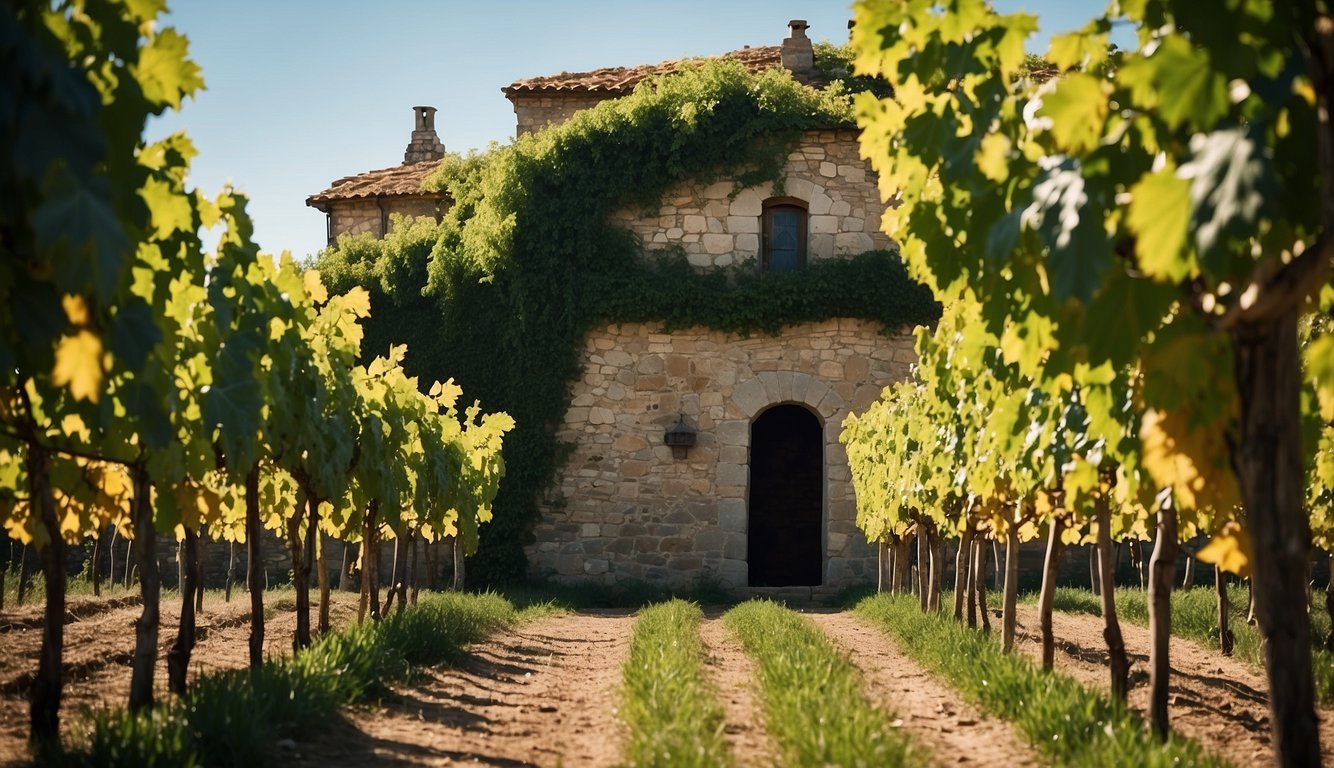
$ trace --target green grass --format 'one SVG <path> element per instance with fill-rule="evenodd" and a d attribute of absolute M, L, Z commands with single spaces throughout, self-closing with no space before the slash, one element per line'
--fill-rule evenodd
<path fill-rule="evenodd" d="M 702 644 L 698 636 L 702 612 L 697 605 L 681 600 L 673 600 L 643 609 L 635 623 L 627 661 L 623 668 L 623 706 L 620 715 L 630 730 L 625 752 L 626 764 L 636 766 L 726 766 L 732 763 L 723 736 L 724 715 L 716 697 L 705 681 Z"/>
<path fill-rule="evenodd" d="M 747 653 L 756 661 L 767 730 L 778 746 L 784 764 L 794 766 L 883 766 L 918 765 L 927 761 L 924 752 L 908 743 L 905 733 L 891 728 L 884 712 L 872 708 L 862 690 L 860 676 L 854 667 L 809 620 L 772 602 L 751 600 L 732 609 L 724 615 L 725 624 L 740 640 Z"/>
<path fill-rule="evenodd" d="M 1214 650 L 1220 647 L 1216 594 L 1213 586 L 1173 590 L 1171 628 L 1173 636 L 1191 640 Z M 1231 613 L 1229 625 L 1234 637 L 1233 656 L 1249 665 L 1258 672 L 1265 671 L 1262 639 L 1257 627 L 1245 623 L 1249 593 L 1243 588 L 1233 584 L 1228 594 Z M 1136 588 L 1117 588 L 1115 598 L 1118 619 L 1146 627 L 1149 622 L 1147 593 Z M 1054 608 L 1059 611 L 1101 616 L 1101 600 L 1088 589 L 1057 588 L 1054 598 Z M 1324 705 L 1334 704 L 1334 655 L 1318 647 L 1314 651 L 1313 661 L 1318 699 Z M 1317 643 L 1323 641 L 1329 630 L 1329 617 L 1323 610 L 1313 610 L 1311 614 L 1313 637 Z M 1026 595 L 1024 600 L 1036 602 L 1037 595 Z"/>
<path fill-rule="evenodd" d="M 443 662 L 459 654 L 464 646 L 522 618 L 510 603 L 499 596 L 446 593 L 424 597 L 418 605 L 378 623 L 366 623 L 326 637 L 291 658 L 266 663 L 257 670 L 236 670 L 201 676 L 184 699 L 172 699 L 152 712 L 131 714 L 123 710 L 96 711 L 87 727 L 58 755 L 49 757 L 45 764 L 91 766 L 244 766 L 273 764 L 276 759 L 273 746 L 277 739 L 305 733 L 334 721 L 342 706 L 381 694 L 389 683 L 411 678 L 415 667 Z"/>
<path fill-rule="evenodd" d="M 1124 706 L 1085 688 L 1064 674 L 1042 671 L 1023 655 L 1003 652 L 995 635 L 972 630 L 942 614 L 922 612 L 915 598 L 882 595 L 861 601 L 855 610 L 897 638 L 902 651 L 948 682 L 991 715 L 1012 721 L 1040 753 L 1057 765 L 1086 766 L 1221 766 L 1227 763 L 1204 752 L 1199 744 L 1175 735 L 1162 744 L 1147 733 L 1140 718 Z"/>

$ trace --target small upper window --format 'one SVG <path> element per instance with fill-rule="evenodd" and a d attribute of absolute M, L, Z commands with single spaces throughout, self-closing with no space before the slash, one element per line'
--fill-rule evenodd
<path fill-rule="evenodd" d="M 807 211 L 804 202 L 793 198 L 775 198 L 765 202 L 762 217 L 761 267 L 764 272 L 788 272 L 803 268 L 806 263 L 807 225 Z"/>

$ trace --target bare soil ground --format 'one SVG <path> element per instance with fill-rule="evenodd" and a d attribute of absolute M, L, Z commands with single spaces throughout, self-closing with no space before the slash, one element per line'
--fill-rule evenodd
<path fill-rule="evenodd" d="M 776 765 L 778 761 L 764 726 L 763 710 L 755 689 L 756 671 L 754 662 L 746 656 L 739 642 L 723 627 L 720 610 L 710 613 L 701 626 L 701 637 L 706 653 L 706 670 L 715 688 L 724 712 L 724 737 L 737 765 Z"/>
<path fill-rule="evenodd" d="M 125 702 L 128 697 L 134 641 L 134 624 L 142 611 L 136 595 L 118 592 L 103 598 L 82 597 L 71 600 L 65 627 L 65 685 L 62 712 L 62 729 L 80 721 L 81 710 Z M 35 673 L 41 641 L 41 604 L 0 613 L 0 766 L 20 765 L 25 757 L 29 715 L 27 690 Z M 191 661 L 191 676 L 213 670 L 244 667 L 248 663 L 249 601 L 247 592 L 235 591 L 230 603 L 224 602 L 220 593 L 206 595 L 203 613 L 197 617 L 196 642 Z M 266 654 L 276 656 L 290 653 L 295 621 L 292 591 L 277 591 L 266 596 Z M 179 618 L 179 600 L 175 593 L 163 593 L 159 639 L 159 660 L 154 679 L 158 697 L 166 697 L 166 653 L 175 639 Z M 356 594 L 335 592 L 331 597 L 331 622 L 336 629 L 355 620 Z"/>
<path fill-rule="evenodd" d="M 812 612 L 807 615 L 847 654 L 866 679 L 868 697 L 896 718 L 895 724 L 908 730 L 915 741 L 930 750 L 936 763 L 969 766 L 1024 766 L 1041 764 L 1032 749 L 1007 722 L 986 716 L 966 701 L 950 686 L 937 680 L 899 650 L 889 637 L 849 613 Z"/>
<path fill-rule="evenodd" d="M 348 710 L 338 725 L 299 742 L 279 746 L 289 766 L 470 765 L 607 766 L 619 761 L 625 735 L 617 717 L 621 673 L 635 616 L 625 611 L 589 611 L 541 619 L 477 643 L 453 663 L 426 670 L 413 683 L 395 687 L 380 703 Z M 986 717 L 906 657 L 891 639 L 847 612 L 811 612 L 810 616 L 862 671 L 869 698 L 883 704 L 941 764 L 1012 766 L 1038 764 L 1033 751 L 1006 722 Z M 1241 766 L 1270 762 L 1265 680 L 1245 665 L 1188 641 L 1173 639 L 1173 726 Z M 108 598 L 73 601 L 66 627 L 68 672 L 64 718 L 67 728 L 80 719 L 80 708 L 123 701 L 128 691 L 134 622 L 140 610 L 134 598 L 119 593 Z M 738 766 L 769 766 L 779 759 L 765 729 L 752 664 L 712 610 L 701 628 L 708 672 L 725 710 L 725 735 Z M 0 766 L 21 765 L 27 728 L 26 688 L 35 667 L 40 638 L 40 606 L 0 613 Z M 199 621 L 200 637 L 192 664 L 192 673 L 247 664 L 248 604 L 242 592 L 228 605 L 211 596 Z M 1101 623 L 1097 617 L 1057 614 L 1058 667 L 1093 687 L 1107 687 Z M 289 652 L 293 624 L 291 592 L 268 595 L 267 652 L 277 656 Z M 1132 660 L 1132 705 L 1142 709 L 1147 701 L 1148 630 L 1122 625 Z M 1019 648 L 1039 655 L 1036 609 L 1020 606 Z M 174 637 L 178 606 L 170 595 L 164 602 L 160 648 L 163 658 Z M 355 594 L 334 593 L 334 623 L 342 627 L 355 619 Z M 1334 746 L 1334 715 L 1323 712 L 1322 742 Z M 158 687 L 165 697 L 165 661 L 158 671 Z M 1324 765 L 1334 768 L 1334 751 Z"/>
<path fill-rule="evenodd" d="M 470 648 L 467 655 L 451 665 L 425 670 L 423 676 L 411 684 L 398 686 L 376 707 L 358 708 L 346 714 L 347 725 L 294 745 L 289 765 L 379 766 L 383 765 L 606 766 L 617 764 L 624 736 L 616 714 L 622 665 L 626 657 L 634 616 L 627 611 L 595 611 L 551 617 L 501 633 Z"/>
<path fill-rule="evenodd" d="M 1197 740 L 1211 751 L 1238 765 L 1272 765 L 1267 680 L 1243 662 L 1222 656 L 1218 649 L 1206 648 L 1190 640 L 1173 637 L 1170 646 L 1172 680 L 1169 713 L 1172 728 Z M 1056 667 L 1094 688 L 1110 690 L 1101 617 L 1056 612 L 1053 618 L 1053 631 L 1057 641 Z M 1129 703 L 1142 713 L 1147 713 L 1149 690 L 1148 656 L 1151 644 L 1149 629 L 1122 621 L 1121 628 L 1131 664 Z M 1041 661 L 1041 638 L 1037 608 L 1019 605 L 1016 647 Z M 1324 766 L 1334 768 L 1334 712 L 1320 711 Z"/>

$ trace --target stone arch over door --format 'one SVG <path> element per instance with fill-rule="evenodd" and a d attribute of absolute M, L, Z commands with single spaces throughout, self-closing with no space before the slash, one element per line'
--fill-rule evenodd
<path fill-rule="evenodd" d="M 818 417 L 823 433 L 823 479 L 825 490 L 821 512 L 823 572 L 820 583 L 828 583 L 833 574 L 834 555 L 842 553 L 841 544 L 834 546 L 829 529 L 829 483 L 845 481 L 846 467 L 833 466 L 843 451 L 837 440 L 848 404 L 828 383 L 811 374 L 794 371 L 762 372 L 736 385 L 727 408 L 727 416 L 718 422 L 717 429 L 725 445 L 734 445 L 742 449 L 735 455 L 720 459 L 717 465 L 717 481 L 720 488 L 736 488 L 738 498 L 720 505 L 723 528 L 742 534 L 748 534 L 751 436 L 751 424 L 760 413 L 773 406 L 787 404 L 803 406 Z M 747 538 L 742 538 L 739 546 L 728 553 L 729 562 L 742 568 L 723 572 L 725 581 L 736 586 L 745 586 L 750 583 Z"/>

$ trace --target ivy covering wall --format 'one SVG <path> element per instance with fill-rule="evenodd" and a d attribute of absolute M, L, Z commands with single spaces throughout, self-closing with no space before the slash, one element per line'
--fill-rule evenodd
<path fill-rule="evenodd" d="M 391 344 L 409 344 L 408 372 L 428 381 L 453 377 L 488 410 L 506 410 L 519 424 L 506 443 L 507 475 L 468 577 L 484 584 L 523 579 L 527 569 L 522 547 L 563 454 L 556 435 L 570 401 L 570 382 L 580 374 L 578 353 L 588 330 L 607 323 L 661 321 L 669 327 L 702 326 L 738 334 L 777 333 L 785 325 L 841 317 L 877 320 L 889 330 L 934 320 L 940 312 L 929 291 L 909 280 L 895 253 L 879 252 L 820 262 L 792 274 L 760 274 L 753 264 L 707 272 L 691 267 L 680 252 L 660 251 L 646 258 L 628 233 L 606 222 L 610 212 L 635 206 L 654 211 L 665 191 L 683 181 L 736 180 L 738 189 L 764 182 L 781 184 L 780 167 L 805 130 L 852 125 L 851 98 L 842 80 L 820 91 L 797 84 L 784 69 L 753 75 L 734 62 L 710 62 L 643 83 L 632 94 L 577 113 L 571 120 L 481 154 L 448 158 L 425 184 L 448 193 L 456 203 L 442 221 L 398 221 L 386 239 L 344 238 L 320 256 L 318 266 L 334 291 L 361 285 L 371 290 L 373 309 L 363 347 L 365 354 L 381 353 Z M 821 59 L 826 71 L 841 66 L 825 47 Z"/>

